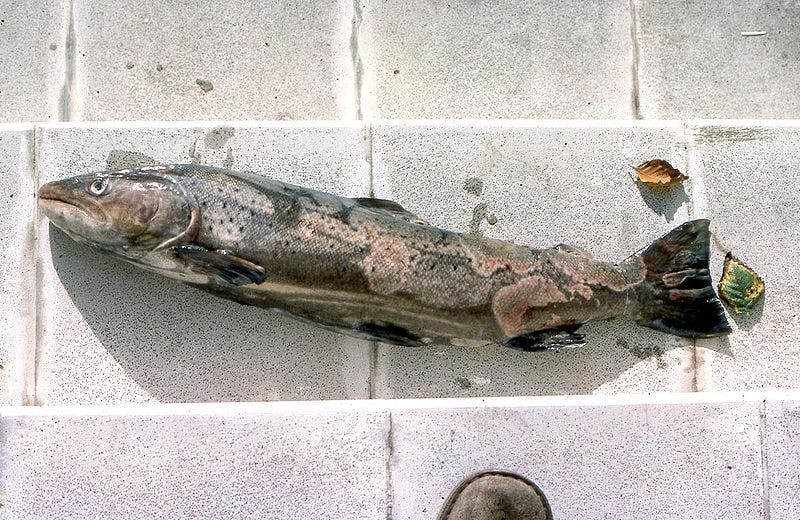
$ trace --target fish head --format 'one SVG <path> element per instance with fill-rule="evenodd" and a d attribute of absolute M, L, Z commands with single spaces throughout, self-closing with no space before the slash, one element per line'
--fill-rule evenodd
<path fill-rule="evenodd" d="M 80 175 L 44 184 L 38 191 L 39 206 L 52 223 L 75 240 L 95 248 L 130 259 L 140 258 L 154 251 L 192 241 L 197 232 L 198 212 L 194 201 L 179 184 L 168 175 L 161 175 L 154 171 L 132 170 L 122 170 L 117 172 L 104 172 Z"/>

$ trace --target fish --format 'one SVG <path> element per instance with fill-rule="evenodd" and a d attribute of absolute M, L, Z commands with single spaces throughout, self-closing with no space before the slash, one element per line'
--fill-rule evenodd
<path fill-rule="evenodd" d="M 237 172 L 198 164 L 171 164 L 83 174 L 41 185 L 37 203 L 51 222 L 74 240 L 148 270 L 241 304 L 273 309 L 357 337 L 404 346 L 449 345 L 474 346 L 494 343 L 525 351 L 554 350 L 586 344 L 585 336 L 577 331 L 586 322 L 627 316 L 641 325 L 678 336 L 694 338 L 722 336 L 731 330 L 709 274 L 709 220 L 690 220 L 619 263 L 603 262 L 580 248 L 562 244 L 543 249 L 435 227 L 392 200 L 373 198 L 347 198 L 278 181 L 252 172 Z"/>

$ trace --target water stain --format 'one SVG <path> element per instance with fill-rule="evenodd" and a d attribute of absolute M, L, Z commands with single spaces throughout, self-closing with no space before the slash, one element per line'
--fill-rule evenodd
<path fill-rule="evenodd" d="M 630 345 L 624 338 L 620 337 L 616 341 L 617 346 L 629 352 L 638 358 L 644 360 L 655 357 L 657 368 L 664 369 L 668 367 L 668 362 L 663 358 L 664 350 L 658 347 L 646 345 Z"/>
<path fill-rule="evenodd" d="M 234 165 L 234 158 L 231 147 L 228 147 L 226 155 L 226 157 L 223 162 L 223 167 L 227 169 L 232 169 Z"/>
<path fill-rule="evenodd" d="M 469 379 L 462 377 L 455 377 L 454 381 L 461 389 L 466 390 L 470 389 L 472 386 L 472 384 Z"/>
<path fill-rule="evenodd" d="M 197 139 L 196 138 L 190 147 L 188 151 L 188 155 L 191 163 L 194 164 L 199 164 L 201 161 L 201 154 L 197 151 L 196 147 L 197 143 Z"/>
<path fill-rule="evenodd" d="M 473 210 L 473 214 L 469 226 L 469 231 L 471 234 L 480 235 L 480 224 L 485 220 L 491 225 L 495 225 L 498 220 L 495 215 L 488 213 L 486 202 L 479 202 Z"/>
<path fill-rule="evenodd" d="M 140 152 L 121 150 L 111 150 L 106 159 L 106 165 L 108 170 L 116 170 L 146 166 L 150 166 L 160 164 L 157 160 Z"/>
<path fill-rule="evenodd" d="M 199 86 L 204 93 L 206 93 L 210 92 L 214 88 L 212 83 L 210 81 L 202 79 L 196 79 L 195 83 Z"/>
<path fill-rule="evenodd" d="M 760 140 L 772 137 L 775 133 L 774 130 L 766 128 L 750 127 L 708 126 L 704 126 L 693 129 L 693 137 L 699 143 L 734 142 L 739 142 Z"/>
<path fill-rule="evenodd" d="M 133 62 L 127 62 L 125 66 L 127 70 L 128 69 L 133 69 L 135 65 Z"/>
<path fill-rule="evenodd" d="M 235 133 L 235 128 L 228 126 L 211 129 L 206 135 L 204 141 L 205 146 L 211 149 L 221 149 Z"/>
<path fill-rule="evenodd" d="M 465 180 L 463 188 L 466 192 L 472 195 L 478 196 L 482 194 L 483 190 L 484 184 L 482 180 L 476 177 L 472 177 Z"/>
<path fill-rule="evenodd" d="M 49 46 L 49 50 L 54 51 L 57 49 L 57 44 L 55 43 L 51 43 Z"/>
<path fill-rule="evenodd" d="M 157 64 L 156 67 L 156 71 L 158 72 L 162 72 L 164 70 L 164 66 L 160 64 Z"/>

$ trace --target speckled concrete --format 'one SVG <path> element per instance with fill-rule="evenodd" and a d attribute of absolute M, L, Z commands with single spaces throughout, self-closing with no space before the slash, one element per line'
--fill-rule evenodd
<path fill-rule="evenodd" d="M 513 0 L 485 3 L 447 3 L 418 0 L 399 2 L 371 0 L 363 3 L 358 35 L 359 51 L 363 63 L 362 102 L 364 116 L 374 118 L 632 118 L 632 51 L 628 0 L 614 0 L 603 2 L 562 1 L 528 2 Z"/>
<path fill-rule="evenodd" d="M 3 172 L 0 176 L 0 243 L 0 317 L 0 405 L 31 403 L 33 396 L 33 364 L 35 344 L 34 332 L 35 320 L 35 268 L 32 254 L 34 235 L 35 187 L 33 161 L 33 126 L 0 124 L 0 164 Z"/>
<path fill-rule="evenodd" d="M 643 118 L 800 118 L 800 98 L 797 94 L 800 83 L 800 62 L 797 43 L 797 21 L 800 17 L 800 4 L 793 0 L 760 0 L 745 2 L 730 0 L 711 2 L 688 2 L 680 0 L 633 0 L 637 13 L 638 74 L 641 114 Z"/>
<path fill-rule="evenodd" d="M 702 390 L 797 388 L 800 375 L 800 316 L 797 296 L 800 291 L 800 271 L 797 259 L 800 254 L 800 192 L 797 187 L 800 180 L 800 160 L 796 154 L 800 143 L 800 126 L 795 122 L 731 122 L 694 122 L 689 128 L 696 144 L 692 147 L 691 168 L 702 182 L 694 185 L 694 210 L 697 215 L 710 217 L 717 240 L 711 268 L 716 280 L 721 276 L 724 255 L 728 250 L 756 271 L 763 278 L 766 288 L 764 298 L 749 316 L 731 316 L 736 332 L 725 338 L 698 341 L 698 384 Z"/>
<path fill-rule="evenodd" d="M 424 406 L 392 409 L 392 519 L 397 520 L 433 518 L 452 488 L 463 478 L 482 469 L 500 468 L 518 472 L 538 483 L 550 502 L 555 519 L 593 519 L 624 518 L 632 520 L 717 518 L 722 519 L 763 519 L 763 511 L 759 407 L 758 401 L 693 403 L 669 401 L 669 397 L 657 402 L 605 399 L 605 403 L 560 398 L 527 402 L 523 399 L 510 399 L 504 407 L 489 399 L 486 403 L 431 402 Z"/>
<path fill-rule="evenodd" d="M 16 411 L 0 416 L 0 436 L 3 440 L 0 478 L 3 518 L 26 519 L 145 518 L 155 519 L 192 518 L 284 518 L 387 519 L 387 451 L 388 413 L 381 410 L 352 410 L 347 407 L 326 405 L 287 407 L 273 405 L 228 405 L 219 407 L 205 405 L 188 408 L 162 407 L 51 411 Z"/>
<path fill-rule="evenodd" d="M 800 517 L 800 457 L 800 402 L 796 393 L 783 400 L 777 398 L 765 400 L 764 409 L 764 441 L 766 455 L 765 466 L 769 479 L 767 494 L 770 510 L 769 520 L 794 520 Z"/>
<path fill-rule="evenodd" d="M 74 0 L 75 70 L 75 93 L 71 119 L 77 120 L 204 120 L 219 119 L 242 120 L 271 119 L 353 119 L 356 115 L 355 79 L 350 45 L 354 4 L 348 0 L 333 2 L 230 2 L 219 0 L 190 4 L 179 2 L 147 2 L 133 6 L 127 2 L 104 4 L 101 9 L 93 0 Z"/>
<path fill-rule="evenodd" d="M 41 272 L 37 400 L 41 404 L 201 401 L 248 401 L 301 399 L 364 398 L 368 397 L 369 344 L 282 317 L 270 310 L 245 307 L 201 292 L 97 253 L 71 240 L 41 217 L 37 253 Z M 148 162 L 202 162 L 258 172 L 288 181 L 351 196 L 367 195 L 369 182 L 364 127 L 344 124 L 237 126 L 119 126 L 103 124 L 78 126 L 54 125 L 38 129 L 37 162 L 40 183 L 79 173 Z"/>
<path fill-rule="evenodd" d="M 0 41 L 2 45 L 0 56 L 0 121 L 56 121 L 61 119 L 66 58 L 65 37 L 67 29 L 65 23 L 66 0 L 27 0 L 23 2 L 12 0 L 0 0 Z"/>
<path fill-rule="evenodd" d="M 394 199 L 432 224 L 461 231 L 477 230 L 488 236 L 544 248 L 564 242 L 586 249 L 602 260 L 620 261 L 688 218 L 688 196 L 683 186 L 668 194 L 636 185 L 632 166 L 653 158 L 664 158 L 680 169 L 685 169 L 686 153 L 682 126 L 677 123 L 621 123 L 481 122 L 373 124 L 372 154 L 375 196 Z M 609 392 L 688 391 L 694 386 L 692 341 L 639 327 L 626 319 L 586 325 L 587 346 L 555 353 L 525 353 L 494 347 L 479 349 L 440 346 L 429 350 L 399 348 L 382 344 L 378 349 L 375 394 L 380 397 L 422 397 L 549 394 Z"/>

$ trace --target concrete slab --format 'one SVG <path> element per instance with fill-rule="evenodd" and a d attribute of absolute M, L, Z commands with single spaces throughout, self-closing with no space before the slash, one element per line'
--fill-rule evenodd
<path fill-rule="evenodd" d="M 0 57 L 0 121 L 59 121 L 62 115 L 61 102 L 64 85 L 66 57 L 67 5 L 66 0 L 36 0 L 21 2 L 10 0 L 1 0 L 0 5 L 0 40 L 3 46 L 3 51 Z"/>
<path fill-rule="evenodd" d="M 632 118 L 632 47 L 630 35 L 630 14 L 627 0 L 600 2 L 562 1 L 528 2 L 513 0 L 487 3 L 451 4 L 421 0 L 394 2 L 371 0 L 361 4 L 358 43 L 363 66 L 362 87 L 362 109 L 366 118 Z"/>
<path fill-rule="evenodd" d="M 800 517 L 800 465 L 798 461 L 800 457 L 800 402 L 793 396 L 788 400 L 767 399 L 764 406 L 765 424 L 764 446 L 766 457 L 766 466 L 769 478 L 768 494 L 770 511 L 770 520 L 790 520 Z"/>
<path fill-rule="evenodd" d="M 272 405 L 202 406 L 180 409 L 159 407 L 102 409 L 86 412 L 10 412 L 0 417 L 2 447 L 3 518 L 27 519 L 120 518 L 291 518 L 386 519 L 388 413 L 319 405 L 288 409 Z"/>
<path fill-rule="evenodd" d="M 745 3 L 729 0 L 714 2 L 688 2 L 677 0 L 633 0 L 637 13 L 638 73 L 641 113 L 644 118 L 672 119 L 691 118 L 800 118 L 800 98 L 796 95 L 800 84 L 800 63 L 796 41 L 797 20 L 800 15 L 800 5 L 790 0 L 759 0 Z"/>
<path fill-rule="evenodd" d="M 129 3 L 108 4 L 99 9 L 96 2 L 79 0 L 74 2 L 75 64 L 76 84 L 72 120 L 206 120 L 219 119 L 242 120 L 269 119 L 351 119 L 356 117 L 355 80 L 350 46 L 354 3 L 344 0 L 330 3 L 308 2 L 239 2 L 235 4 L 220 0 L 191 5 L 178 2 L 143 3 L 132 10 Z"/>
<path fill-rule="evenodd" d="M 683 187 L 666 194 L 638 186 L 633 177 L 633 166 L 650 159 L 663 158 L 685 171 L 686 153 L 682 127 L 679 123 L 541 122 L 463 122 L 375 123 L 372 136 L 374 191 L 377 197 L 394 199 L 413 212 L 439 226 L 460 231 L 471 231 L 536 247 L 549 247 L 562 242 L 580 247 L 607 261 L 620 261 L 688 218 L 688 196 Z M 525 354 L 505 349 L 473 349 L 437 347 L 426 351 L 385 346 L 379 347 L 375 391 L 377 397 L 436 397 L 474 395 L 516 395 L 603 392 L 691 391 L 694 387 L 693 342 L 643 328 L 623 319 L 584 326 L 589 342 L 586 347 L 555 353 Z"/>
<path fill-rule="evenodd" d="M 0 129 L 0 163 L 3 173 L 0 177 L 0 235 L 3 245 L 0 249 L 0 352 L 0 405 L 26 404 L 33 401 L 33 389 L 35 338 L 35 296 L 36 280 L 33 250 L 34 244 L 35 188 L 33 158 L 33 126 L 1 124 Z"/>
<path fill-rule="evenodd" d="M 698 518 L 763 519 L 763 503 L 758 402 L 716 402 L 691 404 L 684 402 L 641 403 L 593 404 L 581 398 L 571 405 L 542 400 L 542 406 L 511 401 L 504 407 L 492 399 L 483 404 L 432 403 L 424 408 L 392 409 L 392 516 L 395 520 L 433 518 L 451 489 L 462 479 L 475 472 L 487 469 L 505 469 L 521 473 L 538 484 L 550 501 L 554 518 L 694 519 Z"/>
<path fill-rule="evenodd" d="M 800 228 L 797 224 L 797 216 L 800 212 L 800 194 L 796 187 L 800 179 L 800 163 L 796 151 L 800 143 L 800 127 L 794 122 L 717 121 L 692 123 L 689 129 L 695 143 L 691 149 L 690 170 L 694 173 L 693 198 L 695 215 L 709 217 L 717 240 L 711 271 L 717 281 L 721 275 L 724 253 L 730 251 L 760 274 L 766 286 L 764 299 L 749 316 L 731 316 L 736 332 L 728 337 L 714 340 L 698 340 L 698 385 L 701 390 L 796 388 L 800 369 L 796 361 L 800 355 L 800 316 L 797 309 L 797 295 L 800 290 L 800 279 L 796 259 L 800 251 Z"/>
<path fill-rule="evenodd" d="M 37 399 L 40 404 L 81 403 L 121 403 L 145 401 L 236 401 L 364 398 L 368 397 L 369 343 L 305 325 L 263 309 L 249 308 L 217 298 L 106 257 L 70 240 L 40 217 L 38 256 L 41 274 Z M 113 125 L 52 125 L 38 129 L 37 164 L 40 182 L 85 172 L 134 164 L 196 161 L 252 171 L 345 195 L 367 195 L 370 186 L 363 127 L 341 123 L 309 125 L 277 124 L 222 126 L 216 124 L 175 126 Z"/>

